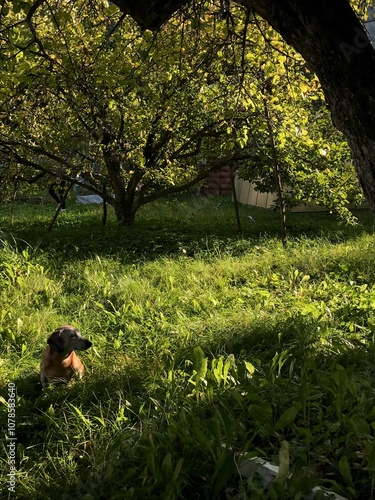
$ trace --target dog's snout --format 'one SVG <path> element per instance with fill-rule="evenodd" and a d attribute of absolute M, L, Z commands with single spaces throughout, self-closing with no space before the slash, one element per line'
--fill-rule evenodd
<path fill-rule="evenodd" d="M 77 339 L 72 339 L 70 346 L 73 349 L 83 351 L 89 349 L 92 345 L 92 344 L 89 340 L 81 338 Z"/>
<path fill-rule="evenodd" d="M 87 340 L 85 340 L 85 346 L 86 346 L 85 348 L 87 349 L 91 347 L 92 346 L 92 342 L 91 342 Z"/>

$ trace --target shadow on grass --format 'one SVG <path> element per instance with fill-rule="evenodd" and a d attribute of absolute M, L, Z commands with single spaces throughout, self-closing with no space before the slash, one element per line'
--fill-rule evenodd
<path fill-rule="evenodd" d="M 268 210 L 244 206 L 240 207 L 243 234 L 239 235 L 231 200 L 227 197 L 205 198 L 186 197 L 167 199 L 142 208 L 133 227 L 118 226 L 112 214 L 106 227 L 100 224 L 101 208 L 72 205 L 66 213 L 61 214 L 51 232 L 46 231 L 55 207 L 48 205 L 39 206 L 21 205 L 16 207 L 16 215 L 13 225 L 9 220 L 8 208 L 3 206 L 0 211 L 0 222 L 4 235 L 12 235 L 19 246 L 30 245 L 55 254 L 57 259 L 73 261 L 86 258 L 94 254 L 101 256 L 114 256 L 124 261 L 150 260 L 163 256 L 185 255 L 194 256 L 197 252 L 206 251 L 212 244 L 225 245 L 242 238 L 256 242 L 265 237 L 279 237 L 279 214 Z M 313 239 L 322 236 L 335 242 L 352 238 L 364 232 L 373 233 L 373 217 L 369 211 L 356 211 L 359 225 L 355 226 L 340 225 L 335 217 L 325 212 L 309 213 L 289 213 L 288 218 L 288 231 L 291 238 L 303 236 Z M 250 214 L 255 223 L 247 219 Z"/>
<path fill-rule="evenodd" d="M 19 418 L 30 419 L 31 431 L 33 416 L 39 418 L 41 412 L 46 412 L 51 405 L 62 406 L 66 403 L 82 404 L 84 409 L 89 411 L 93 403 L 109 404 L 113 399 L 113 394 L 123 394 L 123 398 L 132 398 L 140 403 L 149 397 L 154 389 L 158 394 L 158 383 L 162 387 L 169 370 L 186 370 L 188 374 L 193 372 L 192 363 L 193 351 L 197 344 L 192 338 L 188 344 L 173 351 L 168 349 L 163 355 L 158 351 L 152 352 L 142 359 L 140 352 L 132 358 L 124 354 L 121 349 L 115 350 L 111 347 L 113 339 L 108 338 L 108 348 L 100 352 L 101 359 L 96 361 L 95 368 L 90 370 L 89 361 L 85 360 L 86 368 L 85 380 L 42 390 L 39 373 L 31 374 L 14 380 L 20 400 L 17 410 Z M 292 366 L 295 371 L 302 371 L 308 359 L 314 358 L 328 367 L 334 359 L 346 366 L 352 365 L 369 373 L 375 373 L 373 362 L 375 346 L 354 339 L 350 341 L 336 337 L 322 341 L 319 322 L 302 316 L 264 323 L 259 322 L 247 327 L 232 325 L 229 329 L 217 330 L 217 341 L 199 344 L 208 359 L 233 355 L 239 364 L 246 360 L 265 371 L 271 367 L 282 353 L 287 354 L 282 363 L 277 362 L 280 369 L 279 374 L 287 376 Z M 33 444 L 33 435 L 28 431 L 24 435 L 26 441 L 24 446 Z M 2 397 L 6 398 L 6 386 L 1 392 Z M 187 365 L 185 360 L 191 360 Z"/>

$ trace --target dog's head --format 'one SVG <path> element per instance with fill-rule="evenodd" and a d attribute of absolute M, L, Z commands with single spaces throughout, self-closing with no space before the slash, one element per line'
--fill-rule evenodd
<path fill-rule="evenodd" d="M 60 353 L 67 352 L 75 350 L 86 350 L 92 346 L 91 342 L 83 338 L 81 332 L 76 328 L 71 325 L 63 325 L 56 329 L 50 336 L 47 340 L 48 344 L 52 350 L 60 354 Z"/>

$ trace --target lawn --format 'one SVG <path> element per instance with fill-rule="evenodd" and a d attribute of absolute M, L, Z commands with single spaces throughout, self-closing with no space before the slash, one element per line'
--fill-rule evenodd
<path fill-rule="evenodd" d="M 242 236 L 238 232 L 233 207 L 229 199 L 181 197 L 166 200 L 141 209 L 135 227 L 119 229 L 111 213 L 106 227 L 101 226 L 101 208 L 70 204 L 50 232 L 45 231 L 54 213 L 54 205 L 16 205 L 12 224 L 9 206 L 0 206 L 1 247 L 0 252 L 1 425 L 6 431 L 9 382 L 17 387 L 16 418 L 17 456 L 16 493 L 9 498 L 30 499 L 222 499 L 305 498 L 316 485 L 350 498 L 373 498 L 375 474 L 375 346 L 375 259 L 372 215 L 359 211 L 357 226 L 340 226 L 331 214 L 290 214 L 288 221 L 290 240 L 285 250 L 278 239 L 278 214 L 241 206 Z M 49 334 L 60 324 L 74 323 L 94 345 L 80 356 L 86 367 L 85 379 L 65 386 L 54 386 L 42 391 L 39 381 L 39 362 Z M 257 474 L 246 479 L 239 469 L 244 458 L 262 458 L 281 467 L 276 480 L 265 486 Z M 4 438 L 0 464 L 2 489 L 7 495 L 9 466 Z"/>

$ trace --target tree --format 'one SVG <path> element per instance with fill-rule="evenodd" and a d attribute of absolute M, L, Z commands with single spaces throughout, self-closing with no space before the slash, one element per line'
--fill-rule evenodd
<path fill-rule="evenodd" d="M 325 105 L 320 85 L 316 77 L 306 65 L 300 55 L 287 45 L 275 31 L 248 11 L 241 16 L 239 6 L 231 8 L 230 32 L 235 44 L 236 56 L 230 65 L 230 71 L 238 74 L 238 84 L 240 91 L 237 95 L 241 110 L 246 118 L 243 123 L 241 140 L 253 153 L 253 160 L 240 163 L 240 176 L 254 182 L 261 190 L 277 193 L 277 205 L 280 211 L 282 240 L 286 245 L 286 207 L 298 204 L 315 202 L 332 210 L 346 221 L 354 219 L 346 205 L 357 195 L 359 187 L 354 174 L 347 145 L 341 133 L 332 126 Z M 245 35 L 251 31 L 251 38 Z"/>
<path fill-rule="evenodd" d="M 254 147 L 254 159 L 241 165 L 240 175 L 256 184 L 260 190 L 278 193 L 278 205 L 285 221 L 285 208 L 303 203 L 315 203 L 325 206 L 347 221 L 353 218 L 346 205 L 360 198 L 359 186 L 356 180 L 350 157 L 350 152 L 344 137 L 331 123 L 324 101 L 324 97 L 317 78 L 308 68 L 301 57 L 294 51 L 264 22 L 256 20 L 260 35 L 255 40 L 255 33 L 253 28 L 251 40 L 259 47 L 259 52 L 254 52 L 249 43 L 245 55 L 245 69 L 244 86 L 251 101 L 248 117 L 249 142 Z"/>
<path fill-rule="evenodd" d="M 362 23 L 348 0 L 241 0 L 240 3 L 266 20 L 291 45 L 300 53 L 319 78 L 335 126 L 344 133 L 351 151 L 357 175 L 374 214 L 375 214 L 375 52 L 371 45 Z M 180 0 L 152 0 L 139 0 L 135 2 L 128 0 L 114 0 L 121 10 L 129 14 L 145 29 L 157 29 L 177 10 L 189 2 Z"/>
<path fill-rule="evenodd" d="M 4 31 L 8 36 L 3 51 L 6 67 L 2 77 L 5 84 L 2 93 L 3 124 L 0 128 L 0 150 L 17 161 L 12 175 L 16 183 L 31 176 L 21 170 L 30 167 L 78 184 L 85 182 L 85 187 L 101 196 L 114 207 L 118 220 L 124 224 L 132 224 L 139 207 L 167 193 L 182 190 L 206 175 L 207 171 L 229 160 L 250 154 L 253 159 L 241 173 L 267 189 L 277 191 L 285 234 L 285 214 L 286 198 L 283 182 L 292 188 L 293 197 L 288 194 L 288 201 L 314 200 L 345 213 L 346 181 L 350 173 L 338 169 L 337 159 L 347 154 L 339 136 L 335 144 L 323 134 L 334 136 L 327 122 L 322 135 L 320 129 L 326 115 L 316 79 L 297 54 L 285 44 L 277 34 L 248 10 L 239 7 L 231 9 L 230 18 L 218 9 L 218 4 L 211 4 L 188 10 L 171 20 L 155 36 L 148 31 L 141 33 L 135 23 L 122 17 L 117 8 L 104 2 L 95 6 L 82 1 L 72 8 L 68 2 L 49 4 L 47 10 L 42 7 L 34 13 L 32 21 L 24 23 L 24 5 L 7 14 Z M 336 183 L 336 196 L 332 196 L 333 179 Z M 91 20 L 96 15 L 96 26 Z"/>
<path fill-rule="evenodd" d="M 4 121 L 0 126 L 0 150 L 20 164 L 80 185 L 103 197 L 114 209 L 119 223 L 131 225 L 140 206 L 166 195 L 186 189 L 205 177 L 208 172 L 241 157 L 241 148 L 236 141 L 237 129 L 236 103 L 227 99 L 227 95 L 235 91 L 235 81 L 223 76 L 227 62 L 225 56 L 217 57 L 218 52 L 225 50 L 226 43 L 213 43 L 212 29 L 202 30 L 200 38 L 183 18 L 175 18 L 155 35 L 148 31 L 141 32 L 132 19 L 125 19 L 116 7 L 105 2 L 90 3 L 79 1 L 72 4 L 68 1 L 40 5 L 35 11 L 31 22 L 24 3 L 7 13 L 3 45 L 4 70 L 2 74 L 3 87 L 0 91 L 1 109 Z"/>

